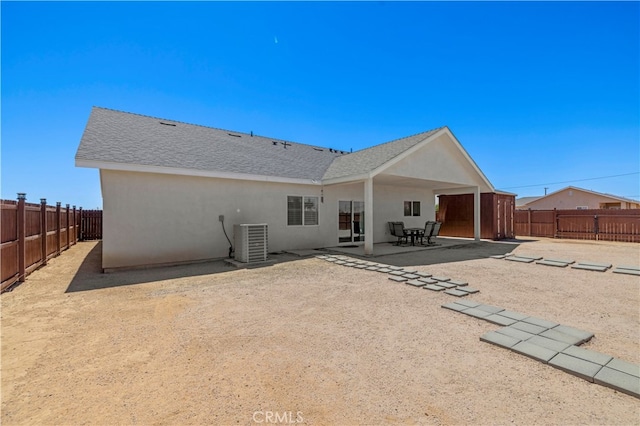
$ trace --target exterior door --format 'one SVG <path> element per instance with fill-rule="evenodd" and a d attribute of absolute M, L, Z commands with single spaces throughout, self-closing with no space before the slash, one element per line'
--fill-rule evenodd
<path fill-rule="evenodd" d="M 338 224 L 338 235 L 339 243 L 350 243 L 364 241 L 364 202 L 360 201 L 339 201 Z"/>

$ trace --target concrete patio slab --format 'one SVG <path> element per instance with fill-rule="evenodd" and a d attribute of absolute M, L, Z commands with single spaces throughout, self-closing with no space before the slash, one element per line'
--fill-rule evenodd
<path fill-rule="evenodd" d="M 388 279 L 397 282 L 403 282 L 408 281 L 408 279 L 400 276 L 396 276 L 392 275 L 388 277 Z"/>
<path fill-rule="evenodd" d="M 503 326 L 507 326 L 512 324 L 516 322 L 516 320 L 502 316 L 498 314 L 492 314 L 490 315 L 483 318 L 483 319 L 492 323 Z"/>
<path fill-rule="evenodd" d="M 481 304 L 472 300 L 468 299 L 464 300 L 460 300 L 456 302 L 454 302 L 465 306 L 466 306 L 470 308 L 474 308 L 481 305 Z"/>
<path fill-rule="evenodd" d="M 556 331 L 576 337 L 582 340 L 580 344 L 588 341 L 594 337 L 594 333 L 587 331 L 568 326 L 564 325 L 559 325 L 553 328 Z"/>
<path fill-rule="evenodd" d="M 504 309 L 499 307 L 483 304 L 480 305 L 479 305 L 475 308 L 491 313 L 497 313 L 505 310 Z"/>
<path fill-rule="evenodd" d="M 572 345 L 562 351 L 562 353 L 591 362 L 604 366 L 614 358 L 609 355 Z"/>
<path fill-rule="evenodd" d="M 471 287 L 465 286 L 461 286 L 463 287 L 456 287 L 457 290 L 463 291 L 469 294 L 474 294 L 479 292 L 479 290 Z"/>
<path fill-rule="evenodd" d="M 421 287 L 425 286 L 425 283 L 422 282 L 417 280 L 407 280 L 409 281 L 405 281 L 405 285 L 406 284 L 416 287 Z"/>
<path fill-rule="evenodd" d="M 510 327 L 536 335 L 539 334 L 549 330 L 547 328 L 527 323 L 519 321 L 510 326 Z"/>
<path fill-rule="evenodd" d="M 561 353 L 558 354 L 549 360 L 548 364 L 554 367 L 591 382 L 594 382 L 594 376 L 603 368 L 601 365 L 584 360 Z"/>
<path fill-rule="evenodd" d="M 450 278 L 441 276 L 432 276 L 431 278 L 434 280 L 442 282 L 445 282 L 450 280 Z"/>
<path fill-rule="evenodd" d="M 450 295 L 458 297 L 463 297 L 468 295 L 469 293 L 460 290 L 454 289 L 447 289 L 449 290 L 445 290 L 444 293 Z"/>
<path fill-rule="evenodd" d="M 496 332 L 510 336 L 516 338 L 520 340 L 527 340 L 536 335 L 534 335 L 534 334 L 513 328 L 510 326 L 499 329 Z"/>
<path fill-rule="evenodd" d="M 452 302 L 445 304 L 441 305 L 442 308 L 449 309 L 454 311 L 459 312 L 463 311 L 469 308 L 456 302 Z"/>
<path fill-rule="evenodd" d="M 427 284 L 422 286 L 424 287 L 422 288 L 434 291 L 440 291 L 445 290 L 445 288 L 434 284 Z M 466 306 L 465 308 L 467 308 Z"/>
<path fill-rule="evenodd" d="M 493 331 L 489 331 L 480 337 L 481 341 L 499 346 L 507 349 L 511 348 L 521 342 L 520 340 L 503 334 L 497 333 Z"/>
<path fill-rule="evenodd" d="M 594 377 L 594 383 L 608 387 L 635 397 L 640 399 L 640 380 L 636 377 L 604 366 Z"/>
<path fill-rule="evenodd" d="M 546 363 L 558 354 L 558 352 L 545 347 L 539 346 L 528 341 L 522 341 L 511 347 L 511 350 L 539 361 Z"/>
<path fill-rule="evenodd" d="M 640 366 L 635 364 L 624 361 L 617 358 L 613 358 L 606 366 L 608 367 L 636 377 L 640 377 Z"/>
<path fill-rule="evenodd" d="M 571 345 L 569 344 L 538 335 L 534 335 L 526 340 L 533 344 L 553 350 L 557 352 L 561 352 L 565 349 L 569 348 Z"/>
<path fill-rule="evenodd" d="M 528 316 L 520 313 L 508 310 L 504 310 L 500 312 L 500 315 L 503 316 L 519 321 L 524 320 L 522 319 L 528 318 Z"/>
<path fill-rule="evenodd" d="M 549 329 L 535 334 L 539 334 L 545 337 L 562 342 L 572 345 L 578 345 L 583 343 L 583 340 L 581 338 L 560 332 L 554 329 Z"/>
<path fill-rule="evenodd" d="M 540 318 L 534 317 L 528 317 L 520 321 L 524 322 L 542 327 L 550 329 L 555 327 L 559 325 L 558 323 L 545 320 Z"/>

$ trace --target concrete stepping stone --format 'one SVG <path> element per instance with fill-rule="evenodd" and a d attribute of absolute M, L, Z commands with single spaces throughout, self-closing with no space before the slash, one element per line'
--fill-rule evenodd
<path fill-rule="evenodd" d="M 606 272 L 608 268 L 603 266 L 597 266 L 578 263 L 571 266 L 572 269 L 576 269 L 601 272 Z"/>
<path fill-rule="evenodd" d="M 323 259 L 323 260 L 328 258 L 328 256 L 326 255 L 316 255 L 315 257 L 319 259 Z"/>
<path fill-rule="evenodd" d="M 377 272 L 386 273 L 392 272 L 392 270 L 388 268 L 379 268 Z"/>
<path fill-rule="evenodd" d="M 541 260 L 544 258 L 541 256 L 532 255 L 524 254 L 518 254 L 514 256 L 516 256 L 521 258 L 530 259 L 535 260 L 533 261 Z"/>
<path fill-rule="evenodd" d="M 616 358 L 614 358 L 606 364 L 606 367 L 614 369 L 619 371 L 633 376 L 640 377 L 640 366 L 635 364 L 630 363 Z M 461 302 L 455 302 L 459 304 Z"/>
<path fill-rule="evenodd" d="M 458 297 L 463 297 L 468 295 L 469 293 L 460 290 L 454 289 L 447 289 L 449 290 L 445 290 L 444 293 L 450 295 Z"/>
<path fill-rule="evenodd" d="M 619 269 L 632 270 L 640 272 L 640 266 L 630 266 L 620 265 L 616 268 Z"/>
<path fill-rule="evenodd" d="M 398 266 L 388 266 L 389 269 L 396 270 L 403 270 L 403 268 Z"/>
<path fill-rule="evenodd" d="M 562 351 L 562 353 L 591 362 L 604 366 L 614 358 L 609 355 L 603 354 L 598 352 L 572 345 Z"/>
<path fill-rule="evenodd" d="M 545 337 L 562 342 L 572 345 L 578 345 L 583 343 L 583 340 L 581 338 L 560 332 L 555 329 L 548 329 L 534 334 L 539 334 Z M 537 327 L 536 325 L 532 327 Z"/>
<path fill-rule="evenodd" d="M 467 308 L 466 310 L 462 311 L 461 312 L 467 315 L 477 318 L 483 319 L 488 316 L 492 314 L 491 313 L 475 308 Z"/>
<path fill-rule="evenodd" d="M 551 262 L 561 263 L 572 264 L 576 262 L 574 260 L 566 259 L 559 259 L 545 258 L 544 260 Z"/>
<path fill-rule="evenodd" d="M 355 265 L 354 268 L 359 269 L 366 269 L 367 267 L 368 266 L 361 264 L 357 264 L 359 265 Z"/>
<path fill-rule="evenodd" d="M 469 309 L 468 307 L 461 304 L 457 302 L 453 302 L 441 305 L 442 308 L 449 309 L 454 311 L 459 312 Z M 425 288 L 427 287 L 422 287 Z"/>
<path fill-rule="evenodd" d="M 622 372 L 605 366 L 594 376 L 594 383 L 611 388 L 635 397 L 640 399 L 640 378 Z"/>
<path fill-rule="evenodd" d="M 503 326 L 508 326 L 516 322 L 516 320 L 502 316 L 498 314 L 492 314 L 490 315 L 483 318 L 483 319 L 492 323 Z"/>
<path fill-rule="evenodd" d="M 421 277 L 417 275 L 412 273 L 406 273 L 402 275 L 402 276 L 410 280 L 416 280 Z"/>
<path fill-rule="evenodd" d="M 415 274 L 419 271 L 415 270 L 407 269 L 403 269 L 404 273 L 407 274 Z"/>
<path fill-rule="evenodd" d="M 588 341 L 594 337 L 594 333 L 582 330 L 572 327 L 564 325 L 559 325 L 555 327 L 554 326 L 553 330 L 579 338 L 581 340 L 580 344 Z"/>
<path fill-rule="evenodd" d="M 510 327 L 536 335 L 537 335 L 549 330 L 548 329 L 544 327 L 519 321 L 510 326 Z M 574 342 L 569 342 L 570 344 L 574 344 Z"/>
<path fill-rule="evenodd" d="M 431 278 L 434 280 L 442 282 L 445 282 L 450 280 L 451 279 L 447 277 L 437 276 L 432 276 Z"/>
<path fill-rule="evenodd" d="M 448 283 L 452 284 L 459 287 L 467 286 L 468 284 L 467 282 L 459 280 L 449 280 Z"/>
<path fill-rule="evenodd" d="M 525 341 L 550 349 L 557 352 L 560 352 L 572 346 L 569 344 L 538 335 L 534 335 Z"/>
<path fill-rule="evenodd" d="M 477 289 L 466 286 L 461 286 L 463 287 L 456 287 L 457 290 L 463 291 L 469 294 L 474 294 L 479 292 L 479 290 Z"/>
<path fill-rule="evenodd" d="M 521 342 L 516 338 L 502 334 L 493 331 L 489 331 L 480 337 L 481 341 L 509 349 Z"/>
<path fill-rule="evenodd" d="M 445 288 L 435 284 L 425 284 L 427 285 L 423 285 L 423 289 L 426 289 L 434 291 L 440 291 L 445 290 Z M 466 306 L 465 309 L 467 308 Z"/>
<path fill-rule="evenodd" d="M 534 359 L 542 362 L 547 363 L 558 354 L 558 352 L 545 347 L 539 346 L 528 341 L 522 341 L 510 348 L 510 349 L 516 352 Z"/>
<path fill-rule="evenodd" d="M 337 260 L 333 263 L 340 265 L 343 265 L 347 263 L 346 261 L 342 260 Z"/>
<path fill-rule="evenodd" d="M 503 259 L 508 256 L 506 255 L 494 255 L 490 256 L 490 258 L 497 259 Z"/>
<path fill-rule="evenodd" d="M 409 280 L 404 283 L 407 284 L 411 285 L 415 287 L 421 287 L 425 285 L 426 284 L 422 282 L 417 280 Z"/>
<path fill-rule="evenodd" d="M 481 305 L 481 304 L 472 300 L 468 299 L 464 300 L 460 300 L 456 302 L 454 302 L 465 306 L 466 306 L 470 308 L 474 308 Z"/>
<path fill-rule="evenodd" d="M 436 281 L 436 285 L 438 285 L 446 289 L 452 289 L 456 288 L 456 286 L 447 282 L 444 282 Z"/>
<path fill-rule="evenodd" d="M 559 324 L 554 322 L 548 321 L 540 318 L 534 317 L 528 317 L 520 321 L 524 322 L 542 327 L 549 329 L 553 328 L 558 326 Z"/>
<path fill-rule="evenodd" d="M 428 273 L 418 271 L 417 273 L 416 271 L 416 275 L 418 275 L 423 278 L 429 278 L 433 275 Z"/>
<path fill-rule="evenodd" d="M 519 321 L 520 321 L 528 317 L 528 316 L 517 312 L 506 310 L 502 310 L 504 311 L 500 311 L 500 315 L 503 316 Z"/>
<path fill-rule="evenodd" d="M 426 284 L 435 284 L 439 283 L 439 282 L 430 278 L 420 278 L 418 279 Z"/>
<path fill-rule="evenodd" d="M 497 313 L 503 311 L 504 311 L 504 309 L 499 307 L 493 306 L 491 305 L 481 304 L 477 306 L 476 307 L 476 308 L 493 314 L 493 313 Z"/>
<path fill-rule="evenodd" d="M 334 262 L 338 261 L 338 259 L 331 257 L 324 259 L 330 262 Z"/>
<path fill-rule="evenodd" d="M 527 258 L 516 256 L 509 256 L 504 259 L 506 260 L 518 262 L 525 263 L 531 263 L 536 259 Z"/>
<path fill-rule="evenodd" d="M 388 277 L 388 279 L 397 282 L 403 282 L 408 281 L 408 279 L 400 276 L 398 276 L 392 275 Z"/>
<path fill-rule="evenodd" d="M 576 376 L 584 379 L 590 382 L 594 382 L 594 377 L 603 367 L 602 365 L 571 356 L 564 353 L 559 353 L 549 360 L 548 364 L 554 367 Z"/>
<path fill-rule="evenodd" d="M 589 262 L 579 262 L 579 264 L 584 265 L 599 267 L 610 268 L 612 267 L 612 264 L 608 263 L 603 263 L 593 262 L 587 261 Z"/>
<path fill-rule="evenodd" d="M 388 273 L 391 275 L 397 276 L 401 276 L 405 274 L 405 272 L 400 270 L 394 270 Z"/>
<path fill-rule="evenodd" d="M 625 269 L 618 267 L 612 270 L 613 273 L 624 274 L 639 276 L 640 276 L 640 271 L 635 270 L 631 269 Z"/>
<path fill-rule="evenodd" d="M 566 267 L 571 263 L 567 262 L 555 261 L 547 259 L 543 260 L 541 260 L 536 262 L 536 264 L 548 266 L 561 267 Z"/>
<path fill-rule="evenodd" d="M 353 267 L 358 266 L 356 265 L 358 264 L 351 262 L 350 263 L 346 263 L 342 266 Z"/>
<path fill-rule="evenodd" d="M 376 266 L 369 266 L 365 268 L 365 270 L 372 271 L 379 271 L 380 268 Z"/>
<path fill-rule="evenodd" d="M 495 331 L 498 332 L 498 333 L 508 335 L 508 336 L 516 338 L 520 340 L 527 340 L 535 336 L 534 334 L 530 333 L 517 329 L 513 328 L 510 326 L 499 329 Z"/>

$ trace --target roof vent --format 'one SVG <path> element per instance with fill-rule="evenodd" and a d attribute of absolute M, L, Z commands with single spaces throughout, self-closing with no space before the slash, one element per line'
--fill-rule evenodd
<path fill-rule="evenodd" d="M 272 141 L 272 144 L 275 146 L 277 146 L 278 142 L 276 141 Z"/>
<path fill-rule="evenodd" d="M 329 150 L 332 154 L 334 151 L 334 150 L 330 148 Z"/>
<path fill-rule="evenodd" d="M 163 122 L 158 122 L 162 125 L 175 127 L 177 125 L 175 124 Z"/>
<path fill-rule="evenodd" d="M 325 151 L 323 149 L 314 147 L 313 149 L 317 151 Z"/>
<path fill-rule="evenodd" d="M 230 136 L 237 137 L 241 137 L 241 135 L 234 134 L 230 133 L 227 134 Z"/>

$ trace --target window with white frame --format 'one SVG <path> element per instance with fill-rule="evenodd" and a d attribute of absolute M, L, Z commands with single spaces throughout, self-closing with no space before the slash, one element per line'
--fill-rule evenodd
<path fill-rule="evenodd" d="M 300 225 L 309 226 L 318 225 L 318 197 L 300 196 L 287 196 L 287 225 L 292 226 L 302 226 Z"/>
<path fill-rule="evenodd" d="M 421 214 L 420 201 L 404 201 L 404 216 L 420 216 Z"/>

